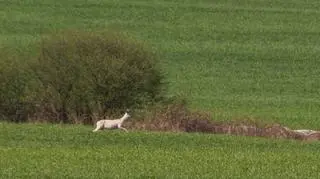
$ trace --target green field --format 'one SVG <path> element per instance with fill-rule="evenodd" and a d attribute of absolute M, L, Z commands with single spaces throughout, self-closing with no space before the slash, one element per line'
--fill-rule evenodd
<path fill-rule="evenodd" d="M 320 157 L 319 151 L 320 143 L 305 143 L 290 141 L 275 141 L 255 138 L 197 134 L 184 134 L 180 133 L 174 134 L 142 132 L 126 133 L 118 131 L 105 131 L 98 133 L 92 133 L 90 128 L 82 126 L 71 126 L 23 124 L 25 125 L 0 123 L 0 178 L 131 178 L 317 178 L 319 169 L 318 161 Z"/>
<path fill-rule="evenodd" d="M 218 0 L 214 1 L 204 0 L 120 0 L 0 0 L 0 46 L 8 46 L 23 51 L 31 51 L 35 42 L 40 39 L 41 34 L 48 34 L 63 29 L 83 29 L 88 30 L 115 29 L 148 43 L 159 53 L 162 67 L 165 72 L 169 88 L 168 95 L 185 97 L 189 103 L 190 109 L 210 111 L 216 120 L 251 117 L 270 122 L 277 122 L 293 128 L 305 128 L 320 129 L 320 97 L 320 1 L 314 0 Z M 91 129 L 84 126 L 36 125 L 28 124 L 24 125 L 0 123 L 0 178 L 51 178 L 80 177 L 103 178 L 187 178 L 265 178 L 318 178 L 319 143 L 307 144 L 289 141 L 277 141 L 253 138 L 213 135 L 134 132 L 127 134 L 119 132 L 107 132 L 92 134 Z"/>

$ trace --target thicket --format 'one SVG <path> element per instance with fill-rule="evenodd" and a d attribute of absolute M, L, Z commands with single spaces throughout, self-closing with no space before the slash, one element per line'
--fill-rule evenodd
<path fill-rule="evenodd" d="M 0 83 L 1 87 L 0 92 L 0 118 L 15 121 L 40 120 L 52 122 L 77 123 L 89 123 L 97 117 L 101 117 L 111 112 L 117 112 L 127 108 L 138 108 L 159 101 L 163 96 L 165 89 L 163 83 L 163 75 L 159 68 L 156 54 L 144 44 L 121 34 L 113 32 L 95 32 L 73 31 L 64 31 L 48 36 L 44 36 L 39 43 L 38 53 L 27 59 L 23 59 L 25 56 L 10 52 L 4 48 L 0 50 Z"/>

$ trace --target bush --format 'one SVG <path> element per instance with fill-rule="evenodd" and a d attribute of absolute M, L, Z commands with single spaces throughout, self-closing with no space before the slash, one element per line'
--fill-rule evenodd
<path fill-rule="evenodd" d="M 11 49 L 5 48 L 1 48 L 0 51 L 0 87 L 0 119 L 4 119 L 17 121 L 22 121 L 27 118 L 27 114 L 26 110 L 27 108 L 25 96 L 26 96 L 26 90 L 28 82 L 28 75 L 27 70 L 28 70 L 27 66 L 23 63 L 21 63 L 22 59 L 19 59 L 18 51 Z"/>
<path fill-rule="evenodd" d="M 34 79 L 28 82 L 29 87 L 33 90 L 15 92 L 14 97 L 24 96 L 31 105 L 33 113 L 27 115 L 34 119 L 55 122 L 68 122 L 91 123 L 94 116 L 102 116 L 111 111 L 117 111 L 120 109 L 139 107 L 156 101 L 162 97 L 164 89 L 162 83 L 163 76 L 158 68 L 156 55 L 142 43 L 136 41 L 118 33 L 110 32 L 63 31 L 51 36 L 46 36 L 42 38 L 37 58 L 29 61 L 33 74 L 31 75 Z M 15 74 L 14 78 L 22 81 L 21 75 Z M 8 79 L 9 83 L 8 88 L 13 85 L 12 80 Z M 1 91 L 1 95 L 6 96 L 11 95 Z M 3 75 L 9 79 L 9 73 Z M 24 89 L 22 84 L 19 89 Z"/>

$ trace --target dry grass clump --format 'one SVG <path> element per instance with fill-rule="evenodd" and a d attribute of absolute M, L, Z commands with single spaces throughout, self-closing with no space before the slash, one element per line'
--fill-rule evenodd
<path fill-rule="evenodd" d="M 133 128 L 136 129 L 140 130 L 163 131 L 168 131 L 181 132 L 185 131 L 185 127 L 188 121 L 190 121 L 194 119 L 203 120 L 208 120 L 209 122 L 209 115 L 193 112 L 195 113 L 191 113 L 191 112 L 187 110 L 184 103 L 173 103 L 175 104 L 170 104 L 160 108 L 153 108 L 149 114 L 144 115 L 143 119 L 137 120 L 132 120 L 129 125 Z"/>
<path fill-rule="evenodd" d="M 303 140 L 320 140 L 320 132 L 308 135 L 296 132 L 286 127 L 279 124 L 264 124 L 258 121 L 242 120 L 238 120 L 226 122 L 220 121 L 213 121 L 209 113 L 201 112 L 193 112 L 188 110 L 185 104 L 181 103 L 174 103 L 157 110 L 153 110 L 150 115 L 142 119 L 138 120 L 132 120 L 126 124 L 133 129 L 140 130 L 162 131 L 185 132 L 199 132 L 203 133 L 224 134 L 234 135 L 249 136 L 263 137 L 270 138 L 277 138 Z"/>

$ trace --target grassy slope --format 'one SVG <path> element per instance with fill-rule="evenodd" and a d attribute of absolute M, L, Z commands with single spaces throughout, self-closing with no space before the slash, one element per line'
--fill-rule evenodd
<path fill-rule="evenodd" d="M 189 134 L 168 134 L 136 132 L 126 133 L 118 131 L 105 131 L 98 133 L 92 133 L 90 127 L 79 126 L 42 125 L 26 124 L 22 125 L 14 124 L 0 123 L 0 178 L 43 178 L 47 177 L 54 178 L 145 178 L 212 178 L 317 178 L 319 169 L 318 162 L 320 158 L 318 150 L 320 143 L 302 143 L 291 141 L 274 141 L 262 139 L 213 135 Z"/>
<path fill-rule="evenodd" d="M 192 107 L 212 111 L 216 119 L 230 119 L 236 116 L 253 116 L 267 120 L 279 122 L 293 127 L 312 128 L 320 128 L 319 111 L 320 104 L 319 97 L 320 82 L 318 78 L 320 74 L 319 66 L 320 24 L 320 2 L 316 0 L 305 2 L 301 0 L 280 1 L 276 0 L 252 0 L 240 2 L 236 0 L 200 1 L 184 0 L 168 1 L 164 0 L 158 1 L 143 0 L 137 1 L 80 0 L 76 1 L 52 0 L 41 1 L 37 0 L 8 0 L 0 2 L 0 44 L 13 46 L 23 49 L 27 49 L 29 44 L 39 38 L 39 34 L 46 33 L 65 28 L 101 29 L 108 27 L 122 30 L 153 45 L 162 55 L 163 66 L 168 75 L 168 81 L 170 85 L 170 95 L 177 95 L 186 96 Z"/>

